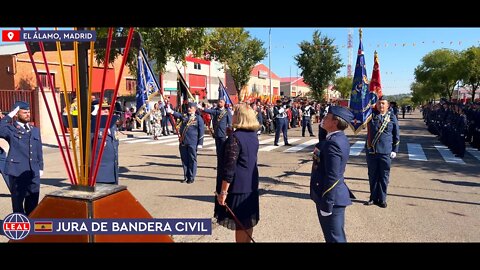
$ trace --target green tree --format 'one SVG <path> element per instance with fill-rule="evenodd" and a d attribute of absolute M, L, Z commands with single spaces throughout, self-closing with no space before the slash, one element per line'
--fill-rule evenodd
<path fill-rule="evenodd" d="M 339 69 L 344 66 L 341 61 L 337 47 L 333 45 L 334 39 L 331 39 L 326 36 L 322 36 L 320 32 L 317 29 L 313 34 L 313 38 L 312 42 L 306 41 L 302 41 L 299 45 L 301 52 L 293 58 L 297 61 L 297 66 L 302 70 L 301 75 L 304 79 L 304 80 L 312 89 L 311 94 L 314 99 L 319 100 L 324 100 L 324 90 L 328 87 L 329 83 L 333 82 L 337 73 L 339 73 Z"/>
<path fill-rule="evenodd" d="M 240 92 L 247 84 L 250 79 L 250 72 L 257 63 L 264 59 L 266 55 L 266 51 L 263 47 L 263 42 L 258 39 L 251 37 L 248 31 L 246 31 L 242 28 L 214 28 L 209 37 L 208 59 L 214 59 L 227 65 L 227 67 L 234 81 L 238 96 L 240 101 Z"/>
<path fill-rule="evenodd" d="M 351 93 L 352 83 L 352 78 L 344 77 L 339 77 L 335 79 L 335 89 L 341 93 L 342 98 L 349 98 Z"/>
<path fill-rule="evenodd" d="M 457 51 L 446 49 L 439 49 L 429 53 L 421 59 L 422 63 L 415 70 L 415 75 L 416 81 L 428 85 L 441 85 L 442 89 L 438 94 L 445 97 L 452 98 L 454 88 L 459 80 L 461 71 L 459 58 L 459 54 Z"/>
<path fill-rule="evenodd" d="M 416 81 L 411 84 L 412 101 L 416 103 L 417 104 L 421 104 L 427 101 L 436 99 L 437 98 L 442 96 L 441 94 L 444 88 L 444 86 L 436 82 L 434 82 L 426 81 L 425 83 L 421 83 L 421 82 Z"/>
<path fill-rule="evenodd" d="M 152 60 L 156 63 L 153 68 L 158 72 L 164 72 L 166 64 L 172 57 L 175 62 L 181 62 L 185 65 L 185 57 L 189 52 L 195 56 L 203 56 L 208 44 L 208 36 L 205 28 L 170 28 L 148 27 L 144 28 L 134 28 L 141 36 L 143 41 L 142 46 L 148 55 L 148 59 Z M 129 67 L 132 75 L 136 75 L 136 68 L 138 53 L 133 47 L 129 55 L 127 61 Z M 105 49 L 96 49 L 96 59 L 98 63 L 103 63 L 105 55 Z M 128 32 L 128 28 L 115 28 L 114 36 L 127 36 Z M 110 56 L 110 64 L 122 53 L 122 49 L 113 49 Z M 108 28 L 97 28 L 97 37 L 107 37 Z"/>
<path fill-rule="evenodd" d="M 476 94 L 476 91 L 480 85 L 480 47 L 471 47 L 463 51 L 462 51 L 460 59 L 459 67 L 461 70 L 461 78 L 465 84 L 470 85 L 472 90 L 472 102 Z"/>

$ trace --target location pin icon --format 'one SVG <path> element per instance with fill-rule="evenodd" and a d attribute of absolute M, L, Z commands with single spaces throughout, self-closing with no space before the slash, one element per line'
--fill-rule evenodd
<path fill-rule="evenodd" d="M 9 39 L 10 40 L 12 40 L 14 36 L 14 33 L 13 32 L 9 32 L 8 31 L 7 36 Z"/>

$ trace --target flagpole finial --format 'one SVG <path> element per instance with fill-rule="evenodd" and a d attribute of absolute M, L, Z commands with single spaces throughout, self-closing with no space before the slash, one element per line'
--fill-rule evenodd
<path fill-rule="evenodd" d="M 362 28 L 359 28 L 359 36 L 360 40 L 362 40 L 363 32 Z"/>

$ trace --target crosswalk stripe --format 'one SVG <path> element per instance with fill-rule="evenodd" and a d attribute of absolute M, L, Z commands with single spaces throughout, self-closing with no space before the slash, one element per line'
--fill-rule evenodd
<path fill-rule="evenodd" d="M 273 145 L 268 145 L 270 146 L 266 146 L 259 149 L 259 151 L 270 151 L 277 148 L 281 147 L 282 145 L 277 146 Z M 290 143 L 300 140 L 299 138 L 290 138 L 289 140 L 289 144 Z"/>
<path fill-rule="evenodd" d="M 212 145 L 210 144 L 215 144 L 215 140 L 211 139 L 212 140 L 204 140 L 203 146 Z"/>
<path fill-rule="evenodd" d="M 173 137 L 166 139 L 162 140 L 158 139 L 160 140 L 156 140 L 152 142 L 148 142 L 145 144 L 160 144 L 165 143 L 172 142 L 179 139 L 177 138 L 179 137 Z"/>
<path fill-rule="evenodd" d="M 130 137 L 132 138 L 122 138 L 118 140 L 121 141 L 126 141 L 138 139 L 134 137 Z"/>
<path fill-rule="evenodd" d="M 434 145 L 434 146 L 439 152 L 442 156 L 445 161 L 449 163 L 466 164 L 461 158 L 457 157 L 456 158 L 453 154 L 446 146 L 442 145 Z"/>
<path fill-rule="evenodd" d="M 152 145 L 156 145 L 158 144 L 172 146 L 178 146 L 178 135 L 170 135 L 168 136 L 164 136 L 158 137 L 158 140 L 153 140 L 153 136 L 143 136 L 127 138 L 121 138 L 119 141 L 130 144 L 141 143 Z M 407 148 L 409 160 L 416 161 L 429 161 L 421 144 L 411 143 L 407 143 Z M 464 160 L 458 157 L 455 157 L 451 151 L 446 146 L 440 145 L 433 145 L 438 150 L 445 162 L 460 164 L 466 164 Z M 280 148 L 284 145 L 277 146 L 271 145 L 274 140 L 274 137 L 264 136 L 265 137 L 259 136 L 259 144 L 260 146 L 259 151 L 266 152 Z M 312 139 L 303 142 L 303 143 L 287 148 L 282 148 L 282 152 L 289 153 L 299 152 L 317 143 L 318 139 Z M 353 143 L 350 148 L 350 156 L 359 156 L 363 151 L 366 142 L 360 140 Z M 208 137 L 204 139 L 203 150 L 215 151 L 216 147 L 214 138 Z M 466 151 L 470 153 L 476 160 L 480 161 L 480 151 L 467 146 Z M 291 143 L 299 141 L 306 138 L 296 137 L 298 138 L 290 138 L 289 141 Z"/>
<path fill-rule="evenodd" d="M 409 156 L 409 160 L 423 161 L 427 161 L 426 155 L 425 154 L 422 148 L 421 144 L 407 143 L 408 154 Z"/>
<path fill-rule="evenodd" d="M 350 148 L 350 156 L 359 156 L 363 150 L 365 146 L 365 141 L 356 141 Z"/>
<path fill-rule="evenodd" d="M 318 139 L 313 139 L 303 143 L 289 148 L 282 152 L 297 152 L 301 150 L 314 144 L 318 143 Z"/>
<path fill-rule="evenodd" d="M 476 149 L 469 147 L 467 147 L 466 150 L 478 160 L 480 160 L 480 151 L 479 151 Z"/>
<path fill-rule="evenodd" d="M 204 141 L 203 145 L 206 146 L 204 145 L 209 145 L 215 143 L 215 141 L 211 138 L 206 138 L 208 139 L 204 139 Z M 169 143 L 165 145 L 173 146 L 177 146 L 179 145 L 179 141 L 177 140 L 177 141 L 173 143 Z"/>
<path fill-rule="evenodd" d="M 154 139 L 152 138 L 148 138 L 150 139 L 140 139 L 131 141 L 127 141 L 124 143 L 132 144 L 151 141 Z"/>
<path fill-rule="evenodd" d="M 274 141 L 274 138 L 270 138 L 265 140 L 259 141 L 259 145 L 263 145 L 268 144 Z"/>

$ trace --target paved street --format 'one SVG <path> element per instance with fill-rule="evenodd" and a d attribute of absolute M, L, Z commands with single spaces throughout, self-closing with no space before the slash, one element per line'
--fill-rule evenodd
<path fill-rule="evenodd" d="M 346 173 L 346 182 L 358 199 L 346 211 L 346 233 L 348 242 L 480 242 L 480 152 L 470 148 L 463 159 L 457 158 L 432 135 L 428 133 L 418 111 L 400 120 L 401 129 L 400 150 L 392 165 L 388 195 L 388 208 L 384 209 L 374 206 L 363 206 L 369 195 L 369 189 L 364 148 L 366 137 L 365 131 L 355 136 L 349 128 L 347 134 L 352 145 Z M 199 150 L 197 179 L 194 184 L 182 184 L 183 175 L 178 148 L 178 139 L 174 136 L 162 137 L 157 141 L 140 132 L 128 132 L 133 138 L 121 133 L 120 151 L 120 184 L 127 186 L 129 190 L 155 218 L 212 218 L 216 169 L 216 159 L 213 139 L 207 136 L 203 149 Z M 260 135 L 259 167 L 260 171 L 260 222 L 254 229 L 253 236 L 257 242 L 324 242 L 313 201 L 309 199 L 309 179 L 311 167 L 311 152 L 318 139 L 314 137 L 301 137 L 300 128 L 288 130 L 289 141 L 293 146 L 286 147 L 281 140 L 279 147 L 273 146 L 273 135 Z M 44 147 L 45 171 L 42 181 L 41 198 L 46 194 L 69 185 L 58 148 Z M 234 232 L 214 224 L 212 236 L 173 236 L 176 242 L 234 242 Z M 0 217 L 4 217 L 11 212 L 11 205 L 6 186 L 1 182 L 0 187 Z M 314 134 L 318 132 L 318 124 L 314 124 Z M 0 237 L 0 241 L 6 242 L 6 237 Z"/>

